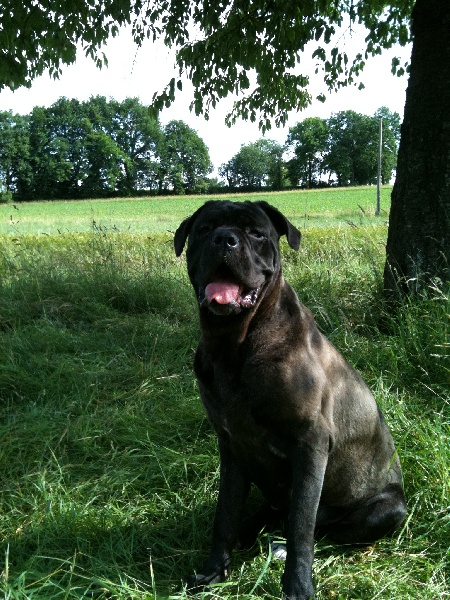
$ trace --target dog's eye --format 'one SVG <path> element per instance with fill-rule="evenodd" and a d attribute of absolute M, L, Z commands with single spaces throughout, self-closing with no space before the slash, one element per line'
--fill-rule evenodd
<path fill-rule="evenodd" d="M 259 230 L 255 229 L 251 229 L 248 233 L 253 237 L 259 240 L 261 240 L 265 239 L 265 235 Z"/>
<path fill-rule="evenodd" d="M 199 233 L 201 236 L 209 234 L 212 230 L 212 226 L 208 225 L 205 225 L 199 228 Z"/>

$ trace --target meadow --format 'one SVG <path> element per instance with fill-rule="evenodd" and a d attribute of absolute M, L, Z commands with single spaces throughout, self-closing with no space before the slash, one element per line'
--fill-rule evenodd
<path fill-rule="evenodd" d="M 72 232 L 87 233 L 96 227 L 104 227 L 116 232 L 147 233 L 160 233 L 173 232 L 184 217 L 189 215 L 202 203 L 215 197 L 206 196 L 161 197 L 129 199 L 35 202 L 26 202 L 18 204 L 0 204 L 0 234 L 44 234 L 51 235 Z M 271 201 L 276 198 L 277 206 L 302 228 L 318 226 L 335 226 L 341 223 L 358 222 L 364 217 L 366 221 L 373 217 L 376 198 L 376 188 L 371 187 L 341 189 L 337 188 L 287 192 L 247 194 L 244 199 L 260 199 Z M 386 186 L 381 189 L 381 221 L 387 219 L 391 187 Z M 222 196 L 228 199 L 243 199 L 241 194 Z"/>
<path fill-rule="evenodd" d="M 36 600 L 71 599 L 162 600 L 186 598 L 182 579 L 201 566 L 208 549 L 218 484 L 218 461 L 215 437 L 203 413 L 191 367 L 198 336 L 195 301 L 186 277 L 184 256 L 174 257 L 172 235 L 180 221 L 202 203 L 207 197 L 130 199 L 0 205 L 0 589 L 5 599 Z M 241 199 L 265 199 L 281 209 L 304 233 L 298 254 L 281 242 L 285 276 L 315 316 L 320 328 L 367 380 L 389 423 L 401 457 L 408 508 L 407 520 L 394 536 L 360 549 L 317 541 L 314 577 L 317 600 L 429 599 L 450 598 L 450 295 L 431 288 L 426 296 L 394 308 L 384 303 L 381 291 L 390 189 L 383 189 L 381 217 L 374 217 L 375 188 L 249 195 Z M 242 600 L 279 598 L 283 564 L 270 556 L 270 534 L 261 534 L 254 549 L 236 553 L 230 580 L 195 597 L 207 599 Z"/>

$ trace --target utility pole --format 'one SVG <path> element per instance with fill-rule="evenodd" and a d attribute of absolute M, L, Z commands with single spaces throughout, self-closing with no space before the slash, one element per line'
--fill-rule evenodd
<path fill-rule="evenodd" d="M 382 152 L 382 122 L 383 120 L 381 116 L 379 119 L 379 135 L 378 158 L 377 182 L 377 199 L 375 215 L 378 216 L 380 215 L 380 208 L 381 186 L 381 174 Z"/>

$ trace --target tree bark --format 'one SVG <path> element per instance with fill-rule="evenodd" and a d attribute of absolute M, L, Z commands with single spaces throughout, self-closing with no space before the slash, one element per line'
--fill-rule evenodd
<path fill-rule="evenodd" d="M 413 43 L 409 78 L 399 150 L 396 179 L 392 193 L 384 282 L 385 294 L 389 297 L 407 294 L 423 293 L 429 285 L 442 288 L 450 279 L 450 0 L 417 0 L 412 17 Z"/>

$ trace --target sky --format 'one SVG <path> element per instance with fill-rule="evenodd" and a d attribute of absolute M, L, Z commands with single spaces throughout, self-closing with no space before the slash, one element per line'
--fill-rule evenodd
<path fill-rule="evenodd" d="M 59 80 L 52 80 L 47 73 L 36 79 L 30 88 L 21 88 L 15 91 L 5 90 L 0 91 L 0 110 L 10 110 L 19 114 L 27 114 L 36 106 L 49 106 L 62 96 L 86 100 L 91 96 L 100 95 L 120 101 L 128 97 L 138 97 L 143 104 L 150 104 L 154 93 L 162 90 L 176 72 L 174 65 L 174 53 L 161 44 L 147 41 L 139 48 L 134 44 L 129 30 L 123 29 L 116 38 L 112 38 L 103 49 L 108 59 L 108 66 L 100 70 L 80 50 L 75 64 L 65 67 Z M 328 118 L 331 114 L 344 110 L 352 110 L 364 114 L 371 115 L 383 105 L 403 116 L 407 82 L 407 76 L 399 77 L 393 76 L 390 71 L 392 56 L 400 56 L 402 64 L 410 58 L 410 48 L 394 47 L 381 55 L 369 59 L 360 80 L 364 83 L 366 89 L 360 90 L 352 86 L 327 94 L 326 102 L 313 101 L 312 105 L 301 113 L 291 112 L 286 126 L 282 128 L 272 128 L 265 136 L 284 145 L 290 127 L 308 117 Z M 240 120 L 229 129 L 225 124 L 225 117 L 232 107 L 234 97 L 228 97 L 220 102 L 207 121 L 188 110 L 192 97 L 192 88 L 189 82 L 183 82 L 183 92 L 179 92 L 173 105 L 159 115 L 163 125 L 173 119 L 182 120 L 195 130 L 208 146 L 215 176 L 219 166 L 232 158 L 242 146 L 263 137 L 256 124 Z M 312 97 L 326 91 L 320 74 L 314 75 L 315 65 L 309 57 L 312 51 L 308 51 L 301 59 L 301 72 L 310 76 Z M 363 32 L 340 33 L 338 41 L 351 55 L 363 49 Z"/>

